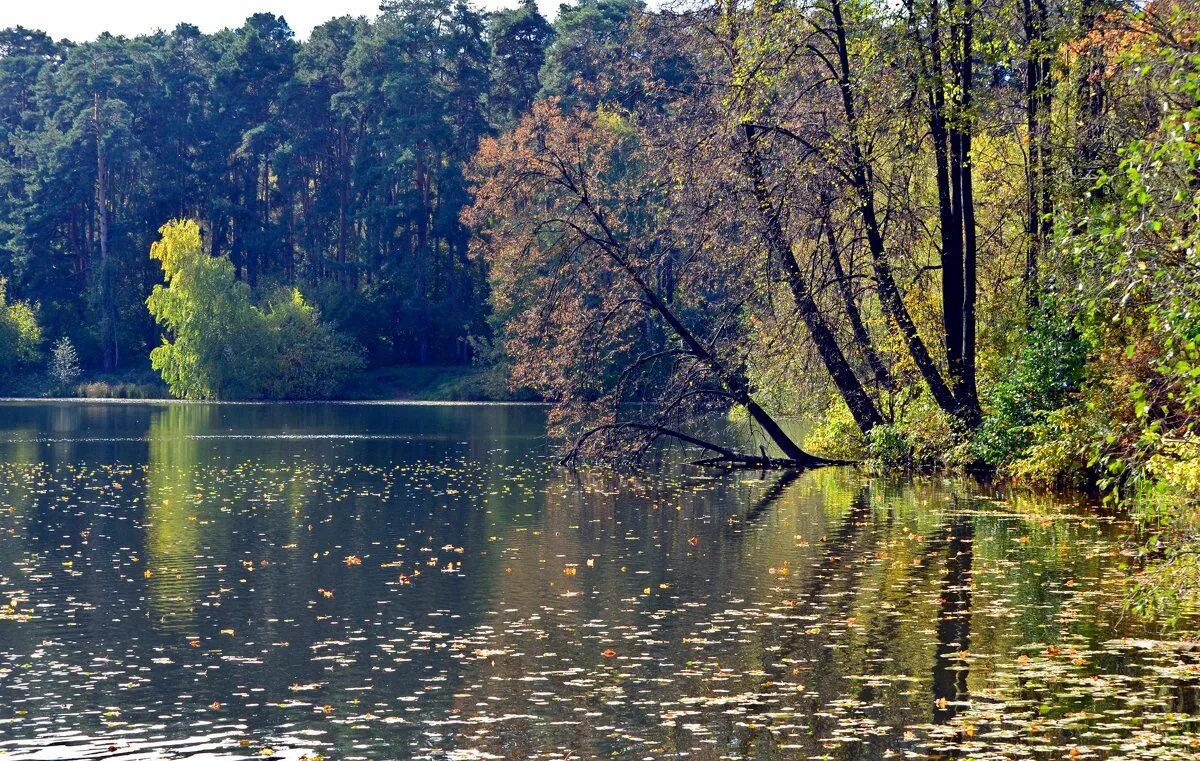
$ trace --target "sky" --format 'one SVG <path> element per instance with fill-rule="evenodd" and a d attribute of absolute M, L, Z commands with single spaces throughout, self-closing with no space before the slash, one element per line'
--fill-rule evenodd
<path fill-rule="evenodd" d="M 115 35 L 133 36 L 152 32 L 157 29 L 170 30 L 181 22 L 193 23 L 206 33 L 228 27 L 238 27 L 251 13 L 267 11 L 284 17 L 300 39 L 306 38 L 313 27 L 335 16 L 348 15 L 375 16 L 378 12 L 379 0 L 107 0 L 0 0 L 0 29 L 18 25 L 47 32 L 53 39 L 91 40 L 106 30 Z M 481 0 L 475 5 L 487 9 L 514 6 L 518 0 Z M 558 6 L 557 0 L 539 3 L 544 13 Z"/>

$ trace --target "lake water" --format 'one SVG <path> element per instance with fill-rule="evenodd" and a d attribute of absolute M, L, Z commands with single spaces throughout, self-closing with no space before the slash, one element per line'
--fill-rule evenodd
<path fill-rule="evenodd" d="M 876 479 L 850 467 L 780 475 L 661 466 L 631 474 L 562 470 L 551 461 L 541 408 L 507 406 L 239 405 L 0 402 L 0 759 L 470 758 L 1198 758 L 1200 651 L 1132 618 L 1122 608 L 1135 547 L 1130 525 L 1075 500 L 1002 493 L 965 479 Z"/>

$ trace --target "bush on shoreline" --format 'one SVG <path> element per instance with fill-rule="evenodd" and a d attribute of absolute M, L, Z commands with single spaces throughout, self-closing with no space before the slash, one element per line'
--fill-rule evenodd
<path fill-rule="evenodd" d="M 229 259 L 205 254 L 198 224 L 190 220 L 176 220 L 164 225 L 150 255 L 161 263 L 167 284 L 156 285 L 146 303 L 152 315 L 168 332 L 161 345 L 151 351 L 151 365 L 177 397 L 191 399 L 320 399 L 335 397 L 364 365 L 359 349 L 321 320 L 318 314 L 294 288 L 260 308 L 253 303 L 249 285 L 239 280 Z"/>

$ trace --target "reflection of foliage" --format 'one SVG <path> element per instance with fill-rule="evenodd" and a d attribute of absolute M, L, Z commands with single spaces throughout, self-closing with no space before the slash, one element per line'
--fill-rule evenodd
<path fill-rule="evenodd" d="M 1194 759 L 1200 743 L 1194 712 L 1196 665 L 1190 647 L 1143 640 L 1110 640 L 1094 648 L 1083 638 L 1070 638 L 1059 644 L 1024 646 L 1016 660 L 999 666 L 990 689 L 975 696 L 965 711 L 944 727 L 926 727 L 925 747 L 933 752 L 978 759 L 1047 758 L 1085 758 L 1101 748 L 1119 749 L 1119 758 L 1164 761 Z"/>
<path fill-rule="evenodd" d="M 199 442 L 190 436 L 209 427 L 212 408 L 204 405 L 172 404 L 156 410 L 150 426 L 146 490 L 146 565 L 152 605 L 159 618 L 166 624 L 184 626 L 191 622 L 198 588 L 194 564 L 202 545 L 200 525 L 193 505 Z"/>

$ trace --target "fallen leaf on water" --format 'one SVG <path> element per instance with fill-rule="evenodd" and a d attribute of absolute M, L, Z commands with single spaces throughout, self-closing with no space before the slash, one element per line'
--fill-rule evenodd
<path fill-rule="evenodd" d="M 303 684 L 294 683 L 288 688 L 294 692 L 318 690 L 321 686 L 320 683 L 307 683 Z"/>

